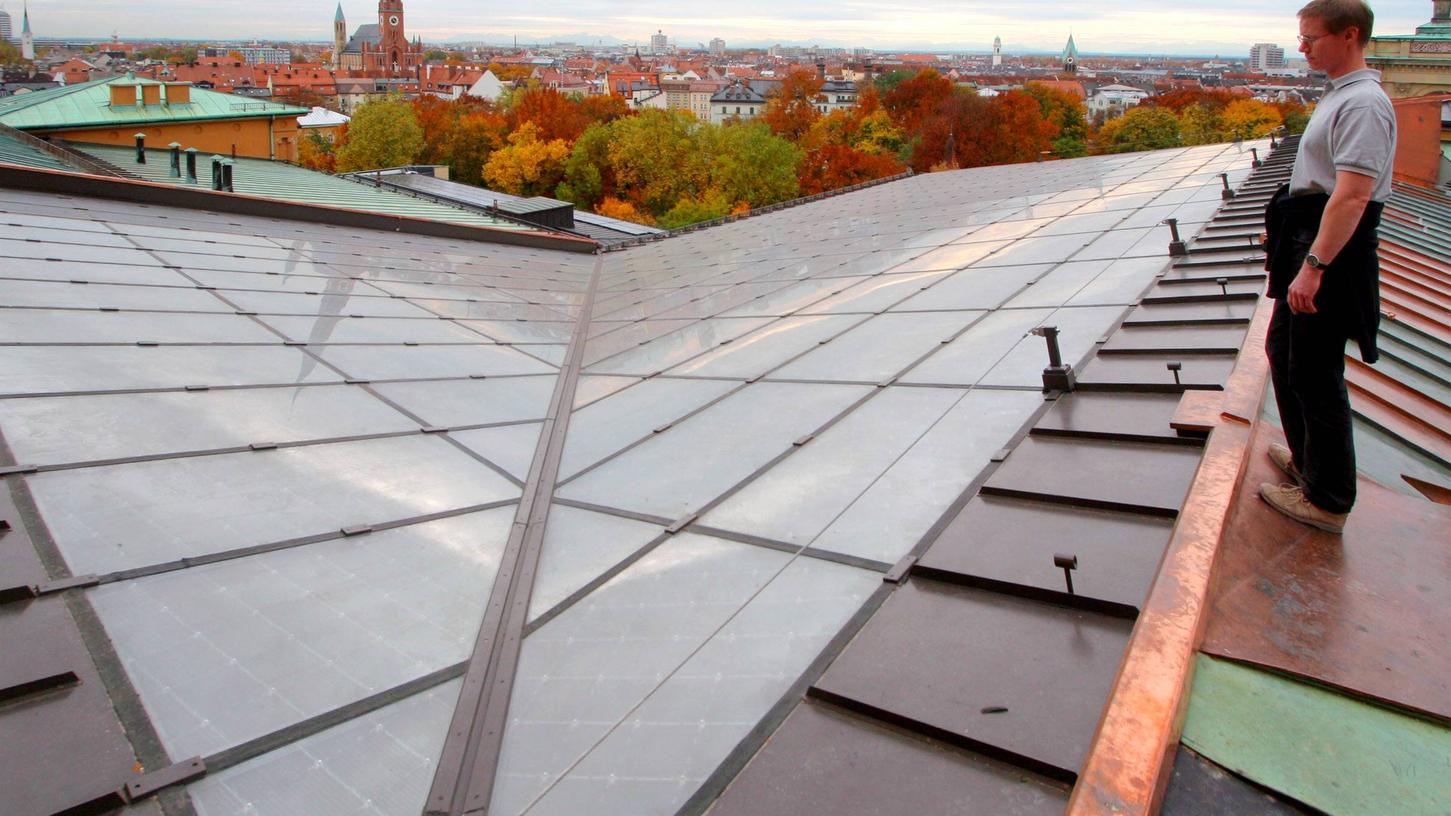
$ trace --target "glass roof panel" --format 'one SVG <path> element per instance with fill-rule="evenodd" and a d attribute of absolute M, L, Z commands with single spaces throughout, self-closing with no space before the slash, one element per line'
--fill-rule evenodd
<path fill-rule="evenodd" d="M 556 381 L 556 375 L 384 383 L 373 386 L 378 392 L 434 426 L 445 426 L 484 424 L 545 418 Z"/>
<path fill-rule="evenodd" d="M 993 453 L 1004 446 L 1044 401 L 1037 391 L 988 391 L 972 390 L 814 541 L 813 547 L 855 555 L 891 564 L 907 553 L 987 465 Z"/>
<path fill-rule="evenodd" d="M 477 345 L 364 346 L 360 345 L 330 344 L 310 347 L 309 350 L 354 378 L 378 380 L 390 379 L 517 375 L 555 373 L 556 369 L 528 354 L 509 347 L 481 343 Z"/>
<path fill-rule="evenodd" d="M 29 346 L 4 349 L 5 365 L 0 367 L 0 394 L 46 393 L 149 388 L 178 388 L 188 385 L 230 386 L 339 381 L 343 378 L 295 349 L 276 346 L 228 347 L 224 356 L 211 346 Z"/>
<path fill-rule="evenodd" d="M 933 272 L 895 273 L 877 276 L 845 289 L 835 296 L 819 301 L 802 310 L 802 314 L 870 313 L 882 311 L 896 304 L 948 275 L 948 271 Z"/>
<path fill-rule="evenodd" d="M 228 314 L 196 314 L 121 312 L 99 312 L 34 309 L 7 310 L 4 321 L 0 321 L 0 343 L 134 343 L 138 341 L 150 341 L 170 343 L 278 343 L 279 338 L 249 318 Z"/>
<path fill-rule="evenodd" d="M 769 322 L 769 318 L 718 318 L 689 324 L 684 328 L 601 360 L 587 367 L 593 373 L 625 373 L 647 375 L 664 369 L 695 356 L 725 342 L 729 342 Z"/>
<path fill-rule="evenodd" d="M 966 385 L 975 384 L 1021 341 L 1026 333 L 1043 322 L 1052 312 L 1046 309 L 998 310 L 986 316 L 953 341 L 901 377 L 903 383 L 932 383 Z M 1039 365 L 1033 372 L 1040 372 L 1043 365 Z"/>
<path fill-rule="evenodd" d="M 775 378 L 788 378 L 876 382 L 895 375 L 918 358 L 935 349 L 980 316 L 982 312 L 935 312 L 918 314 L 889 314 L 877 316 L 771 374 Z"/>
<path fill-rule="evenodd" d="M 360 536 L 279 551 L 98 587 L 88 594 L 171 757 L 204 756 L 272 732 L 328 710 L 386 690 L 469 658 L 515 511 L 506 507 Z"/>
<path fill-rule="evenodd" d="M 453 321 L 432 319 L 374 318 L 355 318 L 336 316 L 264 316 L 257 319 L 281 332 L 288 339 L 313 344 L 330 343 L 480 343 L 487 339 Z"/>
<path fill-rule="evenodd" d="M 702 518 L 702 524 L 806 546 L 859 497 L 929 430 L 963 395 L 962 390 L 929 388 L 889 388 L 864 404 L 790 458 L 772 468 Z"/>
<path fill-rule="evenodd" d="M 1044 264 L 980 269 L 970 268 L 955 273 L 892 308 L 892 312 L 941 310 L 994 309 L 1045 274 L 1053 266 Z"/>
<path fill-rule="evenodd" d="M 534 816 L 549 814 L 630 814 L 675 812 L 782 696 L 810 662 L 881 582 L 878 573 L 802 557 L 791 564 L 620 722 L 525 812 Z"/>
<path fill-rule="evenodd" d="M 860 386 L 756 383 L 658 435 L 559 489 L 558 496 L 676 519 L 710 501 L 776 455 L 790 448 L 792 441 L 813 430 L 869 391 Z"/>
<path fill-rule="evenodd" d="M 661 526 L 624 518 L 555 504 L 551 508 L 536 579 L 531 595 L 529 615 L 531 620 L 548 611 L 663 534 Z"/>
<path fill-rule="evenodd" d="M 574 413 L 570 421 L 560 471 L 561 478 L 567 478 L 636 441 L 651 436 L 656 429 L 673 422 L 731 391 L 739 384 L 719 381 L 668 379 L 652 379 L 638 384 L 593 403 Z"/>
<path fill-rule="evenodd" d="M 75 574 L 102 573 L 308 535 L 334 532 L 344 527 L 406 518 L 517 497 L 519 489 L 443 440 L 422 435 L 45 472 L 32 475 L 28 483 L 60 551 Z"/>
<path fill-rule="evenodd" d="M 238 814 L 306 814 L 316 816 L 350 813 L 413 816 L 423 810 L 462 681 L 454 680 L 222 771 L 209 774 L 187 787 L 198 816 L 234 816 Z"/>
<path fill-rule="evenodd" d="M 55 464 L 243 446 L 259 441 L 284 442 L 417 430 L 417 424 L 358 387 L 341 385 L 283 388 L 55 397 L 0 401 L 0 425 L 5 428 L 6 439 L 18 460 L 31 464 Z"/>
<path fill-rule="evenodd" d="M 791 556 L 776 551 L 684 533 L 672 538 L 524 640 L 490 813 L 519 814 L 635 708 L 785 567 Z"/>
<path fill-rule="evenodd" d="M 230 312 L 234 310 L 205 291 L 167 287 L 97 284 L 80 285 L 67 282 L 5 280 L 0 278 L 0 306 L 90 309 L 109 307 L 128 309 L 151 309 L 177 311 L 197 311 Z"/>
<path fill-rule="evenodd" d="M 694 358 L 670 370 L 669 374 L 717 377 L 756 378 L 796 356 L 814 349 L 819 344 L 859 324 L 864 318 L 859 315 L 819 315 L 786 318 L 772 323 L 732 342 Z"/>
<path fill-rule="evenodd" d="M 450 432 L 450 437 L 502 469 L 522 482 L 526 480 L 538 442 L 541 423 L 529 423 L 516 425 Z"/>

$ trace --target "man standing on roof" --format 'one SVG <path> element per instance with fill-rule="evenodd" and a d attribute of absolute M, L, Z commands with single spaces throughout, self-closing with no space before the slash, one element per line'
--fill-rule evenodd
<path fill-rule="evenodd" d="M 1266 211 L 1268 295 L 1276 300 L 1266 343 L 1277 404 L 1288 444 L 1271 446 L 1270 457 L 1296 484 L 1261 484 L 1260 496 L 1279 512 L 1306 524 L 1335 533 L 1342 531 L 1357 491 L 1350 405 L 1343 372 L 1346 339 L 1356 338 L 1363 360 L 1372 364 L 1378 357 L 1375 341 L 1379 318 L 1377 231 L 1383 206 L 1390 193 L 1396 131 L 1393 107 L 1380 85 L 1380 73 L 1367 67 L 1364 54 L 1371 37 L 1373 13 L 1362 0 L 1314 0 L 1299 11 L 1299 49 L 1312 68 L 1326 72 L 1330 87 L 1319 103 L 1301 139 L 1290 183 L 1276 194 Z"/>

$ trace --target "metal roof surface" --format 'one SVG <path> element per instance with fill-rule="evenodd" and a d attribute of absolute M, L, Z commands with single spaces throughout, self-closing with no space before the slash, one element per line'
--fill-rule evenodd
<path fill-rule="evenodd" d="M 1131 389 L 1151 394 L 1215 387 L 1226 352 L 1164 345 L 1156 329 L 1236 317 L 1185 318 L 1177 288 L 1212 283 L 1220 272 L 1169 266 L 1165 217 L 1193 235 L 1222 205 L 1220 173 L 1237 186 L 1251 172 L 1247 146 L 1215 146 L 924 175 L 598 256 L 0 189 L 0 427 L 7 443 L 4 478 L 31 509 L 10 520 L 45 558 L 39 598 L 4 597 L 70 617 L 122 709 L 155 735 L 118 777 L 184 792 L 198 813 L 310 813 L 346 804 L 385 813 L 456 812 L 488 804 L 491 814 L 703 812 L 807 691 L 854 714 L 830 727 L 874 733 L 882 751 L 930 749 L 981 771 L 975 782 L 1001 792 L 1030 778 L 1035 803 L 1060 803 L 1147 578 L 1105 575 L 1086 532 L 1079 548 L 1082 596 L 1067 597 L 1048 554 L 985 574 L 969 560 L 934 564 L 898 592 L 905 558 L 947 539 L 950 524 L 977 501 L 1058 525 L 1064 507 L 1097 508 L 1079 521 L 1144 535 L 1146 564 L 1175 512 L 1198 442 L 1123 427 L 1128 410 L 1094 403 Z M 944 646 L 911 629 L 921 612 L 962 622 L 949 648 L 1000 656 L 1001 672 L 978 673 L 970 713 L 941 706 L 931 689 L 873 675 L 875 647 L 902 649 L 941 663 Z M 1056 325 L 1065 361 L 1079 366 L 1083 390 L 1044 401 L 1042 371 L 1048 361 L 1034 327 Z M 1037 683 L 1060 678 L 1067 718 L 1015 700 Z M 1081 465 L 1098 474 L 1078 496 L 1053 479 Z M 986 718 L 950 745 L 940 735 L 961 717 Z M 897 675 L 924 680 L 942 665 L 904 660 Z M 46 808 L 78 804 L 79 785 L 59 785 Z M 1233 293 L 1191 298 L 1190 305 L 1232 311 Z M 883 738 L 878 722 L 909 726 L 919 743 Z M 1142 417 L 1165 409 L 1140 393 L 1125 400 Z M 1162 476 L 1128 492 L 1135 466 Z M 1098 352 L 1101 337 L 1134 339 L 1116 352 Z"/>
<path fill-rule="evenodd" d="M 530 226 L 442 203 L 399 194 L 393 190 L 277 161 L 240 157 L 234 160 L 233 188 L 238 193 L 301 203 L 315 204 L 506 230 L 533 230 Z M 147 163 L 137 164 L 135 148 L 94 144 L 68 143 L 70 148 L 103 160 L 142 180 L 210 190 L 212 153 L 197 153 L 197 180 L 191 183 L 183 176 L 172 176 L 169 150 L 153 148 L 146 149 Z"/>
<path fill-rule="evenodd" d="M 130 76 L 94 80 L 89 82 L 0 99 L 0 124 L 23 130 L 43 130 L 100 126 L 130 127 L 159 122 L 252 118 L 308 114 L 308 108 L 241 97 L 195 87 L 190 87 L 190 104 L 135 105 L 116 107 L 110 106 L 110 88 L 111 84 L 160 85 L 158 81 Z"/>

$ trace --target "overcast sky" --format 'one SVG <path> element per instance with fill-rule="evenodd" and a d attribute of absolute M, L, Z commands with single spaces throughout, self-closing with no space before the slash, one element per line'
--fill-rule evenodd
<path fill-rule="evenodd" d="M 672 0 L 562 0 L 518 4 L 471 0 L 405 0 L 407 35 L 420 34 L 427 43 L 474 38 L 502 42 L 517 34 L 521 43 L 565 38 L 585 44 L 595 35 L 642 43 L 658 29 L 683 48 L 720 36 L 731 47 L 775 42 L 894 49 L 987 49 L 995 36 L 1002 37 L 1006 51 L 1060 49 L 1071 31 L 1081 51 L 1096 52 L 1242 55 L 1253 42 L 1277 42 L 1291 51 L 1297 29 L 1294 14 L 1304 0 L 1092 0 L 1076 3 L 1059 0 L 962 0 L 949 4 L 907 0 L 808 2 L 801 0 L 733 0 L 727 3 Z M 151 0 L 34 0 L 30 4 L 32 28 L 38 37 L 104 36 L 115 32 L 125 39 L 149 38 L 330 40 L 335 0 Z M 1376 33 L 1408 33 L 1431 18 L 1432 0 L 1389 0 L 1371 4 L 1377 13 Z M 376 21 L 376 4 L 360 0 L 343 0 L 350 34 L 359 24 Z M 19 31 L 20 1 L 3 0 Z"/>

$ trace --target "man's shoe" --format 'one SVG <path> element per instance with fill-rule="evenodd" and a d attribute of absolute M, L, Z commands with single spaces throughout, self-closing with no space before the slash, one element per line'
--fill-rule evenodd
<path fill-rule="evenodd" d="M 1270 445 L 1268 449 L 1268 455 L 1271 461 L 1286 475 L 1292 479 L 1299 486 L 1303 488 L 1305 483 L 1302 475 L 1294 464 L 1292 453 L 1286 445 L 1276 443 Z"/>
<path fill-rule="evenodd" d="M 1288 484 L 1277 485 L 1263 482 L 1258 490 L 1261 498 L 1280 513 L 1304 524 L 1332 533 L 1342 534 L 1349 513 L 1332 513 L 1316 506 L 1309 501 L 1300 487 Z"/>

